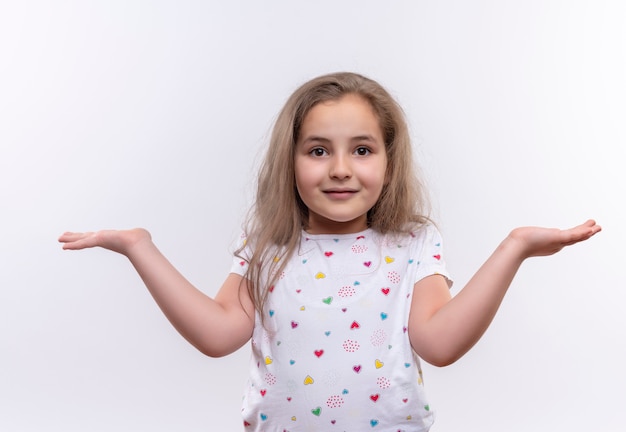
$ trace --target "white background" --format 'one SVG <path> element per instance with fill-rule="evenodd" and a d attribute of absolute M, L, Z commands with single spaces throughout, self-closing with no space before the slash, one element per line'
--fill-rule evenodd
<path fill-rule="evenodd" d="M 449 368 L 426 367 L 425 382 L 438 418 L 433 431 L 624 431 L 626 368 L 623 262 L 625 233 L 626 7 L 622 1 L 493 0 L 393 1 L 6 1 L 0 4 L 0 425 L 2 431 L 241 431 L 239 406 L 247 369 L 248 347 L 222 360 L 202 357 L 171 328 L 124 257 L 105 251 L 63 252 L 55 240 L 64 231 L 145 226 L 171 261 L 198 287 L 212 296 L 228 273 L 231 245 L 250 201 L 255 169 L 275 116 L 289 94 L 302 82 L 325 72 L 353 70 L 377 79 L 396 96 L 408 114 L 418 158 L 433 196 L 434 215 L 443 233 L 457 292 L 511 228 L 526 224 L 567 227 L 595 217 L 605 229 L 598 236 L 549 258 L 535 258 L 525 263 L 488 333 L 470 353 Z"/>

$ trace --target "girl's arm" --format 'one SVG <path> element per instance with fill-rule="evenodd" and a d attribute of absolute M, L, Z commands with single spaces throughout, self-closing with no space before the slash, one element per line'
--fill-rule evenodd
<path fill-rule="evenodd" d="M 161 253 L 154 244 L 149 233 L 144 228 L 120 231 L 109 230 L 92 233 L 65 233 L 59 239 L 64 249 L 73 250 L 95 247 L 101 247 L 125 255 L 135 268 L 161 309 L 180 334 L 199 350 L 208 356 L 217 357 L 232 353 L 248 341 L 252 333 L 254 322 L 254 307 L 248 293 L 246 281 L 240 275 L 230 274 L 227 278 L 214 299 L 201 292 L 185 279 Z"/>
<path fill-rule="evenodd" d="M 465 354 L 482 336 L 493 319 L 512 280 L 523 261 L 528 257 L 552 255 L 564 247 L 588 239 L 602 229 L 591 220 L 579 226 L 566 230 L 531 227 L 518 228 L 512 231 L 458 294 L 452 299 L 445 278 L 439 275 L 428 276 L 415 284 L 409 321 L 409 335 L 412 346 L 418 355 L 430 363 L 439 366 L 449 365 Z"/>

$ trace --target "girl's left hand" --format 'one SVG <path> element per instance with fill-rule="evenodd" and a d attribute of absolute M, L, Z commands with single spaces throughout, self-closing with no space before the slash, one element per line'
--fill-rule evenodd
<path fill-rule="evenodd" d="M 564 230 L 553 228 L 529 227 L 522 227 L 514 229 L 509 235 L 509 239 L 520 245 L 523 258 L 552 255 L 565 247 L 588 239 L 600 231 L 601 227 L 593 220 L 588 220 L 587 222 L 572 228 Z"/>

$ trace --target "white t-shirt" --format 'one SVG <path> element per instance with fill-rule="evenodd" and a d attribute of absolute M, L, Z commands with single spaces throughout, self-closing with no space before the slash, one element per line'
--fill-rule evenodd
<path fill-rule="evenodd" d="M 425 397 L 419 358 L 412 350 L 407 331 L 413 285 L 428 275 L 441 274 L 451 282 L 444 263 L 440 233 L 431 225 L 426 225 L 414 233 L 400 236 L 384 236 L 371 229 L 355 234 L 329 235 L 314 235 L 303 232 L 299 249 L 294 254 L 268 296 L 265 308 L 265 328 L 261 323 L 258 312 L 251 342 L 252 350 L 249 381 L 243 401 L 244 431 L 377 431 L 427 431 L 433 423 L 433 413 Z M 235 257 L 231 271 L 243 276 L 247 265 L 246 259 Z"/>

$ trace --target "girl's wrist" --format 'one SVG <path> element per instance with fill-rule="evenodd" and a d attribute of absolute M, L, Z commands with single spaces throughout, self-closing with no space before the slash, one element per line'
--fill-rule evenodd
<path fill-rule="evenodd" d="M 121 252 L 129 258 L 146 250 L 146 249 L 154 247 L 150 233 L 146 230 L 142 228 L 137 228 L 126 231 L 127 238 L 123 240 L 124 245 Z"/>
<path fill-rule="evenodd" d="M 515 235 L 515 231 L 512 231 L 502 242 L 499 247 L 502 251 L 508 255 L 510 255 L 513 259 L 521 264 L 524 260 L 530 256 L 528 246 L 524 240 L 518 236 Z"/>

